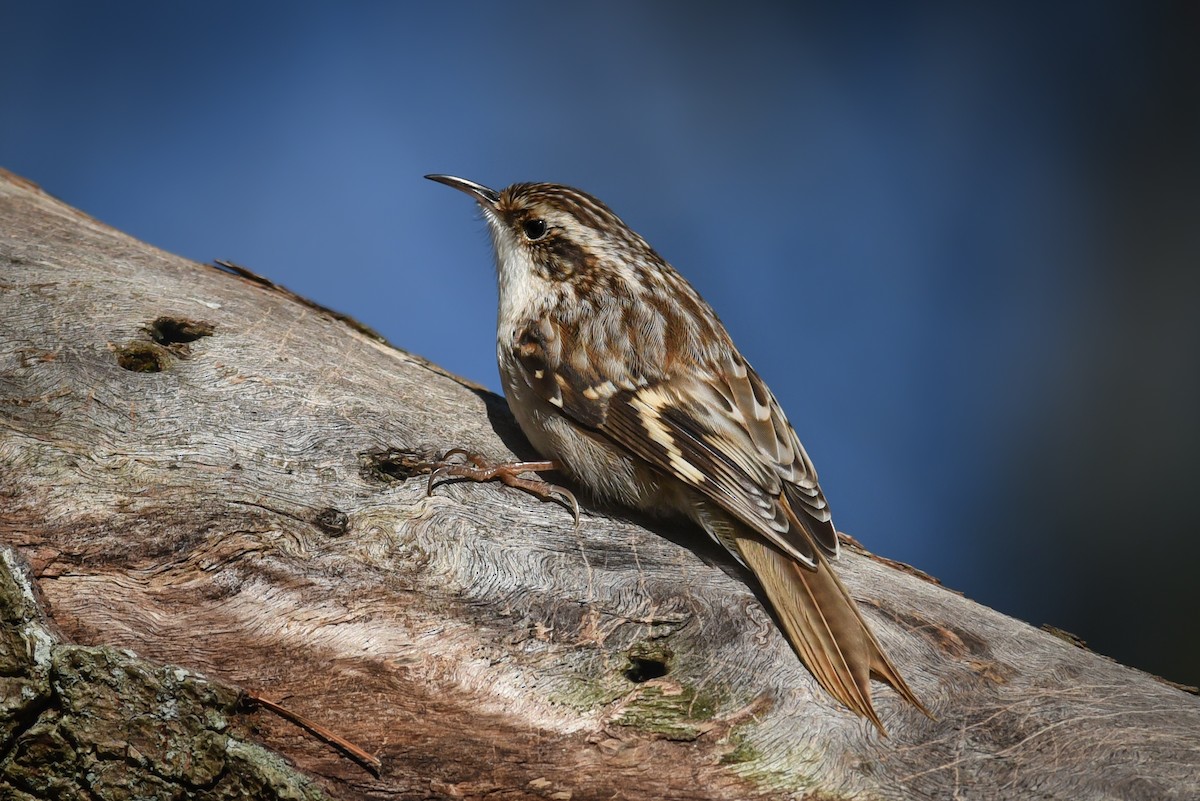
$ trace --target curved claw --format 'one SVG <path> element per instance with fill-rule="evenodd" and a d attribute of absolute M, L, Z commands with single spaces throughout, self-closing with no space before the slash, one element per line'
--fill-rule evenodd
<path fill-rule="evenodd" d="M 454 470 L 458 465 L 451 463 L 451 459 L 456 456 L 462 456 L 475 465 L 478 458 L 465 449 L 459 448 L 453 448 L 443 453 L 432 462 L 427 464 L 431 468 L 427 479 L 427 497 L 432 496 L 434 486 L 438 479 L 452 475 Z"/>
<path fill-rule="evenodd" d="M 579 529 L 581 518 L 580 507 L 575 495 L 569 490 L 555 485 L 551 485 L 547 491 L 551 496 L 556 496 L 572 509 L 574 521 L 574 528 Z"/>
<path fill-rule="evenodd" d="M 437 478 L 446 474 L 448 467 L 447 465 L 442 465 L 433 469 L 429 472 L 427 484 L 427 497 L 431 497 Z"/>

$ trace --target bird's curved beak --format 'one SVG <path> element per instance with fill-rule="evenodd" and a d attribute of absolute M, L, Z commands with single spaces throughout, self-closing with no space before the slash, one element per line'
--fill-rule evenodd
<path fill-rule="evenodd" d="M 463 192 L 473 197 L 483 206 L 488 209 L 495 209 L 500 197 L 498 192 L 483 185 L 458 177 L 439 174 L 431 174 L 423 177 L 448 186 Z"/>

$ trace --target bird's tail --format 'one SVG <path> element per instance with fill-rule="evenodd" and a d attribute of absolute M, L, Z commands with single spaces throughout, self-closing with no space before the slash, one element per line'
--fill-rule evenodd
<path fill-rule="evenodd" d="M 739 531 L 732 540 L 743 562 L 755 574 L 772 606 L 788 640 L 822 687 L 854 712 L 869 719 L 886 737 L 886 732 L 872 704 L 870 680 L 873 675 L 889 684 L 901 695 L 924 713 L 929 714 L 885 654 L 850 596 L 818 548 L 816 570 L 805 567 L 749 532 L 743 537 Z"/>

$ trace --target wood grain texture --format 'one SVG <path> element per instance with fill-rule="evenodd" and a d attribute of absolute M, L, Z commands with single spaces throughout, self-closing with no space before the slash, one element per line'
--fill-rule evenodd
<path fill-rule="evenodd" d="M 393 449 L 421 454 L 459 445 L 498 458 L 529 454 L 501 400 L 272 285 L 165 254 L 90 219 L 12 175 L 0 174 L 0 536 L 29 562 L 53 624 L 76 644 L 115 646 L 277 699 L 376 753 L 384 764 L 378 778 L 279 719 L 253 715 L 262 743 L 292 760 L 334 798 L 650 798 L 843 797 L 900 799 L 993 798 L 1188 798 L 1200 796 L 1200 699 L 847 548 L 839 569 L 884 646 L 938 720 L 928 720 L 877 682 L 877 705 L 891 738 L 843 710 L 815 686 L 735 567 L 685 523 L 636 521 L 586 508 L 578 530 L 565 510 L 499 485 L 444 484 L 427 498 L 424 478 L 402 479 L 382 455 Z M 392 292 L 404 314 L 403 271 L 427 265 L 400 265 Z"/>

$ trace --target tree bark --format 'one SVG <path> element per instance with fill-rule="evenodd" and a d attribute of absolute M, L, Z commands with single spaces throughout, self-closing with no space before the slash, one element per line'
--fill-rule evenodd
<path fill-rule="evenodd" d="M 565 508 L 502 486 L 446 482 L 427 496 L 425 476 L 409 477 L 412 461 L 456 445 L 500 459 L 531 455 L 501 399 L 383 341 L 370 331 L 259 278 L 170 256 L 99 223 L 10 174 L 0 172 L 0 528 L 4 647 L 0 659 L 0 797 L 119 797 L 138 781 L 142 798 L 215 798 L 238 788 L 256 797 L 585 799 L 634 798 L 1200 798 L 1200 699 L 848 547 L 837 567 L 884 645 L 937 720 L 926 719 L 878 682 L 874 690 L 889 738 L 839 707 L 814 684 L 736 567 L 685 522 L 640 520 L 587 505 L 578 528 Z M 377 775 L 283 719 L 236 704 L 239 689 L 263 694 L 361 744 L 382 761 Z"/>

